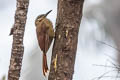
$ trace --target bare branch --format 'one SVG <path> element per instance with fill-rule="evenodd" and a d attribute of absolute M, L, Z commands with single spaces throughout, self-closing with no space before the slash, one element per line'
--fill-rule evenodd
<path fill-rule="evenodd" d="M 82 16 L 82 12 L 84 0 L 58 0 L 58 11 L 56 23 L 56 29 L 55 40 L 53 48 L 52 60 L 51 61 L 50 74 L 48 78 L 48 80 L 72 80 L 72 78 L 74 71 L 74 67 L 76 52 L 77 48 L 78 36 L 79 28 Z"/>
<path fill-rule="evenodd" d="M 17 7 L 15 15 L 15 19 L 14 28 L 13 26 L 11 34 L 13 34 L 13 40 L 12 49 L 10 63 L 8 74 L 8 80 L 19 80 L 20 74 L 22 63 L 23 55 L 24 51 L 23 40 L 25 27 L 27 16 L 29 1 L 30 0 L 17 0 Z"/>

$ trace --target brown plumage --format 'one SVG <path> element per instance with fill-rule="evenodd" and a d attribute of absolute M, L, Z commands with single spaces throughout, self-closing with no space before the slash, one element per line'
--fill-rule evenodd
<path fill-rule="evenodd" d="M 36 28 L 37 37 L 38 41 L 40 47 L 43 52 L 43 73 L 44 77 L 46 72 L 47 74 L 48 68 L 47 62 L 47 58 L 46 54 L 50 46 L 54 36 L 54 33 L 53 26 L 50 20 L 45 17 L 52 11 L 49 11 L 48 13 L 38 16 L 35 22 Z"/>

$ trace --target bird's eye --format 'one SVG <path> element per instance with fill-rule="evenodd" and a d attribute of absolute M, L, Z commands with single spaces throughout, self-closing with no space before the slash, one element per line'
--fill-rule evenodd
<path fill-rule="evenodd" d="M 42 19 L 38 19 L 39 23 Z"/>
<path fill-rule="evenodd" d="M 36 20 L 40 22 L 42 20 L 40 19 Z"/>

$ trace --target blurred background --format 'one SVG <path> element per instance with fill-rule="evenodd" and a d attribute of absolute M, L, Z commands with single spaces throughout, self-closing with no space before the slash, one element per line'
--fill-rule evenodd
<path fill-rule="evenodd" d="M 79 32 L 78 46 L 77 51 L 73 80 L 120 80 L 119 70 L 120 66 L 119 67 L 120 59 L 120 37 L 119 39 L 120 33 L 120 4 L 119 6 L 120 1 L 118 0 L 85 0 L 83 11 L 83 15 Z M 36 36 L 35 27 L 34 23 L 36 18 L 39 14 L 43 14 L 52 9 L 53 11 L 48 16 L 48 18 L 52 21 L 55 27 L 55 25 L 57 10 L 57 0 L 51 0 L 53 1 L 47 0 L 30 0 L 30 3 L 27 17 L 27 21 L 25 30 L 24 43 L 25 49 L 23 62 L 20 80 L 48 80 L 42 74 L 42 65 L 41 67 L 42 61 L 42 53 L 38 45 Z M 0 0 L 0 38 L 0 80 L 2 80 L 1 79 L 3 75 L 7 75 L 9 66 L 9 62 L 11 53 L 12 43 L 12 36 L 8 36 L 11 28 L 14 23 L 14 16 L 16 8 L 16 0 L 9 0 L 11 1 L 5 0 Z M 48 55 L 48 63 L 50 67 L 51 54 L 52 52 L 52 47 L 51 47 L 48 52 L 47 57 Z"/>

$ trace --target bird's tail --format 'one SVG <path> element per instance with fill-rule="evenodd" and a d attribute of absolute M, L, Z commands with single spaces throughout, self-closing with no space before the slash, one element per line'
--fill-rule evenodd
<path fill-rule="evenodd" d="M 43 74 L 45 77 L 48 70 L 47 59 L 46 53 L 43 53 Z"/>

